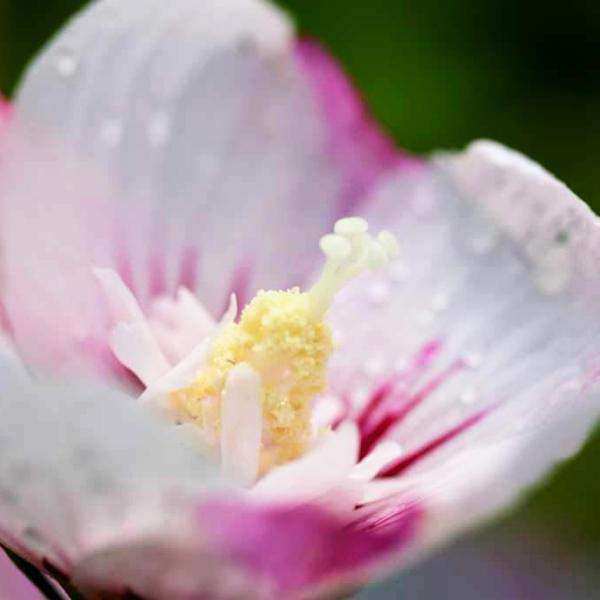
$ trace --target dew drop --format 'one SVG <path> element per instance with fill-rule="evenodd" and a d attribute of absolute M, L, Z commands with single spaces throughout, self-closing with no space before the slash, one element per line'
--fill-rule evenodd
<path fill-rule="evenodd" d="M 481 354 L 475 353 L 469 353 L 463 357 L 463 362 L 466 367 L 472 369 L 476 369 L 481 366 L 483 362 L 483 358 Z"/>
<path fill-rule="evenodd" d="M 31 543 L 38 545 L 42 545 L 44 542 L 44 538 L 41 532 L 36 528 L 32 526 L 26 526 L 21 533 L 22 537 L 29 541 Z"/>
<path fill-rule="evenodd" d="M 436 294 L 435 294 L 432 300 L 431 305 L 432 310 L 436 312 L 440 312 L 445 310 L 449 304 L 449 298 L 447 294 L 441 292 Z"/>
<path fill-rule="evenodd" d="M 375 305 L 381 305 L 387 303 L 389 300 L 391 295 L 389 287 L 385 282 L 379 282 L 372 285 L 368 290 L 368 297 L 370 302 Z"/>
<path fill-rule="evenodd" d="M 257 47 L 256 40 L 252 37 L 248 35 L 241 38 L 237 43 L 237 49 L 240 54 L 251 54 L 256 51 Z"/>
<path fill-rule="evenodd" d="M 410 272 L 406 264 L 400 260 L 396 260 L 389 268 L 388 270 L 390 278 L 394 283 L 401 283 L 405 281 L 409 278 Z"/>
<path fill-rule="evenodd" d="M 75 75 L 79 66 L 79 62 L 75 54 L 70 49 L 63 48 L 56 57 L 55 66 L 59 75 L 64 78 L 69 78 Z"/>
<path fill-rule="evenodd" d="M 365 362 L 363 370 L 365 375 L 369 377 L 377 377 L 383 374 L 385 370 L 385 364 L 384 360 L 380 357 L 371 357 Z"/>
<path fill-rule="evenodd" d="M 480 215 L 475 215 L 474 220 L 471 225 L 471 230 L 468 235 L 468 242 L 470 250 L 477 255 L 484 255 L 489 253 L 496 247 L 500 240 L 500 234 L 497 228 L 487 217 Z"/>
<path fill-rule="evenodd" d="M 560 389 L 561 393 L 572 394 L 576 394 L 582 392 L 583 382 L 579 379 L 571 379 L 563 384 Z"/>
<path fill-rule="evenodd" d="M 421 326 L 427 326 L 432 324 L 435 318 L 435 314 L 430 310 L 422 310 L 417 313 L 416 318 L 416 322 Z"/>
<path fill-rule="evenodd" d="M 338 347 L 342 345 L 345 339 L 345 336 L 343 332 L 338 329 L 334 329 L 332 333 L 333 340 L 334 346 Z"/>
<path fill-rule="evenodd" d="M 110 118 L 105 120 L 100 129 L 100 140 L 107 146 L 113 148 L 117 147 L 121 142 L 123 135 L 123 127 L 120 121 L 114 118 Z"/>
<path fill-rule="evenodd" d="M 567 288 L 571 278 L 571 259 L 569 251 L 563 247 L 556 247 L 546 253 L 542 258 L 538 260 L 534 266 L 532 274 L 533 280 L 539 291 L 547 295 L 553 295 L 561 293 Z"/>
<path fill-rule="evenodd" d="M 478 396 L 475 390 L 470 388 L 461 393 L 459 397 L 460 402 L 465 405 L 471 405 L 478 401 Z"/>
<path fill-rule="evenodd" d="M 403 372 L 404 371 L 408 368 L 409 364 L 408 360 L 405 358 L 400 358 L 394 363 L 394 367 L 395 371 L 399 372 Z"/>
<path fill-rule="evenodd" d="M 171 120 L 168 114 L 164 112 L 156 112 L 150 120 L 147 131 L 148 141 L 152 147 L 157 148 L 164 146 L 168 140 L 171 132 Z"/>
<path fill-rule="evenodd" d="M 361 385 L 355 389 L 353 395 L 353 399 L 355 403 L 360 404 L 364 403 L 370 394 L 370 388 L 365 385 Z"/>

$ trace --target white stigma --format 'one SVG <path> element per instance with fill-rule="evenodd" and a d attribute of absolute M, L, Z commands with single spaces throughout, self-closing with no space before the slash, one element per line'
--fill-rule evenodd
<path fill-rule="evenodd" d="M 399 245 L 394 235 L 387 231 L 383 231 L 375 238 L 368 233 L 368 224 L 363 218 L 351 217 L 342 219 L 336 222 L 333 233 L 324 236 L 320 241 L 320 247 L 327 258 L 320 278 L 309 292 L 314 316 L 320 319 L 326 312 L 330 306 L 336 293 L 350 280 L 368 270 L 372 271 L 384 267 L 399 255 Z"/>

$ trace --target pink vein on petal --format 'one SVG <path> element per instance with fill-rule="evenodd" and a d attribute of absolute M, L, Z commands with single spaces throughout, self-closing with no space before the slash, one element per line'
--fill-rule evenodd
<path fill-rule="evenodd" d="M 339 214 L 347 214 L 355 210 L 384 175 L 396 168 L 419 168 L 422 162 L 399 151 L 392 140 L 381 129 L 368 113 L 365 104 L 337 62 L 324 51 L 315 40 L 304 38 L 299 41 L 296 50 L 299 63 L 307 74 L 329 129 L 329 141 L 333 158 L 341 170 L 345 183 L 339 199 Z"/>
<path fill-rule="evenodd" d="M 418 448 L 409 454 L 384 468 L 376 477 L 385 478 L 394 477 L 401 474 L 418 462 L 471 428 L 485 418 L 489 413 L 491 409 L 485 409 L 472 415 L 457 425 Z"/>
<path fill-rule="evenodd" d="M 454 362 L 424 385 L 422 389 L 413 394 L 406 396 L 406 392 L 400 392 L 397 398 L 394 399 L 396 403 L 400 402 L 400 405 L 385 413 L 380 420 L 366 431 L 361 431 L 361 441 L 360 458 L 364 458 L 375 446 L 392 428 L 401 422 L 430 395 L 446 382 L 455 374 L 464 367 L 464 362 L 459 360 Z"/>
<path fill-rule="evenodd" d="M 179 285 L 184 287 L 193 292 L 196 290 L 198 282 L 198 272 L 200 256 L 198 248 L 192 245 L 188 245 L 183 250 L 181 257 L 179 276 L 178 279 Z"/>
<path fill-rule="evenodd" d="M 235 269 L 230 283 L 229 290 L 224 300 L 223 313 L 228 309 L 231 294 L 235 294 L 239 308 L 242 309 L 250 299 L 250 288 L 254 269 L 252 260 L 249 256 L 245 256 L 238 264 Z"/>
<path fill-rule="evenodd" d="M 155 248 L 149 258 L 149 293 L 151 298 L 154 298 L 163 295 L 167 292 L 167 280 L 165 258 L 165 252 Z"/>
<path fill-rule="evenodd" d="M 438 355 L 442 346 L 441 340 L 432 340 L 424 345 L 417 353 L 411 361 L 407 368 L 389 377 L 377 387 L 361 411 L 356 420 L 358 426 L 361 434 L 365 433 L 374 415 L 381 406 L 393 393 L 397 386 L 401 383 L 410 385 L 416 381 L 419 377 L 431 364 Z"/>

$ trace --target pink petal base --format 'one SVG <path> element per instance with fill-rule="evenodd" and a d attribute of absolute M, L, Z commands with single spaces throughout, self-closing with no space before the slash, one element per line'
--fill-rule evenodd
<path fill-rule="evenodd" d="M 255 506 L 239 503 L 218 502 L 202 507 L 199 513 L 202 529 L 215 540 L 219 550 L 228 562 L 236 564 L 273 589 L 273 597 L 281 593 L 293 598 L 300 591 L 328 589 L 332 587 L 352 589 L 363 584 L 368 576 L 368 571 L 402 552 L 416 536 L 424 512 L 420 506 L 411 503 L 380 514 L 358 510 L 349 519 L 336 515 L 317 505 L 307 504 L 296 506 Z"/>

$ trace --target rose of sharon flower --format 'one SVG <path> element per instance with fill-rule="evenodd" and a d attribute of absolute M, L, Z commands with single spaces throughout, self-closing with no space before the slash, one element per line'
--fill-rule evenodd
<path fill-rule="evenodd" d="M 71 592 L 86 596 L 197 599 L 334 597 L 391 570 L 406 566 L 449 538 L 505 508 L 556 463 L 578 450 L 598 413 L 600 309 L 597 300 L 599 239 L 596 217 L 567 188 L 530 160 L 493 142 L 476 142 L 464 152 L 418 161 L 398 152 L 371 122 L 335 63 L 313 42 L 296 40 L 291 23 L 275 7 L 258 0 L 124 0 L 96 2 L 71 22 L 32 64 L 17 94 L 0 143 L 0 265 L 4 330 L 0 408 L 0 539 L 4 546 Z"/>

